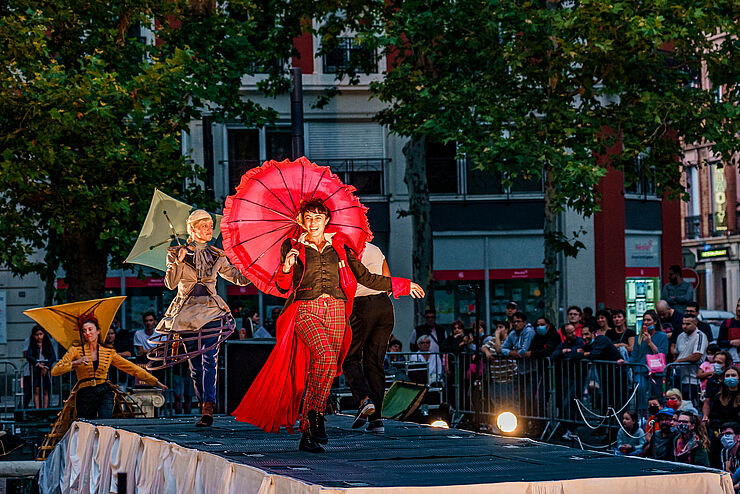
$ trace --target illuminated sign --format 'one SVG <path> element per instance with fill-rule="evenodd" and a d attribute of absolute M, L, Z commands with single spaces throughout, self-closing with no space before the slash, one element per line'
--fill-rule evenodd
<path fill-rule="evenodd" d="M 721 249 L 713 249 L 709 250 L 699 251 L 699 259 L 708 259 L 720 257 L 727 257 L 729 252 L 728 248 L 723 248 Z"/>

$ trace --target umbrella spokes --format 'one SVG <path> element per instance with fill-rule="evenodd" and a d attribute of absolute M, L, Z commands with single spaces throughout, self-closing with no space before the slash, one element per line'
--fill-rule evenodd
<path fill-rule="evenodd" d="M 148 250 L 152 250 L 162 245 L 171 243 L 173 239 L 178 241 L 178 245 L 181 245 L 179 241 L 183 234 L 176 234 L 178 235 L 173 235 L 168 239 L 157 243 L 150 246 Z"/>
<path fill-rule="evenodd" d="M 274 233 L 287 228 L 295 228 L 295 225 L 290 224 L 286 224 L 265 232 L 261 232 L 255 236 L 245 239 L 233 245 L 236 246 L 242 245 L 246 243 L 260 238 L 266 234 Z"/>
<path fill-rule="evenodd" d="M 344 207 L 331 210 L 332 213 L 334 213 L 342 211 L 351 209 L 362 208 L 362 206 L 356 205 L 352 205 L 350 206 Z"/>
<path fill-rule="evenodd" d="M 235 200 L 237 200 L 252 204 L 254 205 L 270 211 L 290 221 L 296 221 L 295 218 L 291 218 L 290 216 L 280 212 L 269 206 L 262 204 L 256 202 L 242 197 L 234 197 Z"/>
<path fill-rule="evenodd" d="M 365 243 L 373 238 L 367 219 L 366 209 L 353 194 L 356 188 L 342 183 L 329 167 L 316 165 L 303 157 L 297 160 L 269 161 L 257 168 L 249 170 L 242 178 L 234 195 L 227 198 L 224 211 L 225 219 L 222 230 L 224 237 L 224 249 L 232 262 L 263 292 L 277 296 L 286 297 L 275 286 L 274 279 L 280 267 L 281 247 L 285 240 L 297 238 L 303 232 L 303 225 L 298 224 L 297 215 L 302 201 L 321 199 L 332 213 L 338 213 L 328 227 L 328 231 L 342 235 L 346 244 L 360 256 L 363 252 Z"/>
<path fill-rule="evenodd" d="M 298 210 L 298 207 L 293 199 L 291 189 L 288 185 L 285 179 L 285 177 L 282 171 L 279 167 L 276 167 L 277 172 L 278 172 L 285 187 L 285 189 L 291 202 L 293 206 L 293 210 L 296 211 Z"/>
<path fill-rule="evenodd" d="M 271 188 L 264 184 L 261 180 L 255 178 L 255 182 L 259 183 L 261 185 L 274 197 L 275 197 L 282 206 L 286 208 L 286 211 L 288 211 L 288 214 L 292 214 L 294 211 L 290 209 L 290 208 L 281 198 L 275 194 L 275 193 Z"/>
<path fill-rule="evenodd" d="M 248 269 L 252 267 L 273 248 L 277 246 L 277 244 L 283 244 L 281 243 L 285 240 L 282 236 L 274 242 L 257 257 L 255 258 L 247 268 Z"/>

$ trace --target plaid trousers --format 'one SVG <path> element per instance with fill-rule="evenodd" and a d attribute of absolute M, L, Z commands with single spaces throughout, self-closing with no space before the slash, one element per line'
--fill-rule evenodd
<path fill-rule="evenodd" d="M 337 368 L 337 361 L 341 347 L 346 324 L 345 302 L 331 297 L 321 297 L 307 301 L 299 301 L 296 318 L 295 331 L 307 346 L 310 352 L 310 361 L 301 421 L 301 430 L 306 431 L 308 427 L 307 420 L 307 412 L 313 409 L 323 414 Z"/>

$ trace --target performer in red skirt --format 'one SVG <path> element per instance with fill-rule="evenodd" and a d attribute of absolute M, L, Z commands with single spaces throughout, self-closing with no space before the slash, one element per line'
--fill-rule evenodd
<path fill-rule="evenodd" d="M 425 295 L 421 287 L 407 279 L 387 277 L 370 273 L 346 244 L 344 236 L 340 233 L 324 233 L 331 220 L 331 212 L 322 200 L 312 199 L 301 204 L 298 220 L 306 230 L 297 240 L 286 239 L 281 247 L 282 263 L 274 278 L 279 291 L 289 296 L 277 323 L 277 344 L 267 362 L 235 412 L 237 420 L 251 423 L 271 432 L 277 432 L 281 426 L 291 430 L 299 414 L 299 406 L 302 395 L 303 399 L 300 428 L 303 433 L 299 447 L 302 451 L 323 452 L 321 445 L 329 442 L 325 431 L 323 414 L 333 380 L 341 372 L 343 360 L 352 339 L 348 321 L 358 282 L 369 288 L 393 293 L 396 297 L 404 295 L 420 298 Z"/>

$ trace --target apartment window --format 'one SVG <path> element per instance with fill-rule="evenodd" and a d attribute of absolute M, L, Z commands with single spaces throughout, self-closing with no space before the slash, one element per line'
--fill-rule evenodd
<path fill-rule="evenodd" d="M 454 142 L 445 144 L 437 143 L 427 143 L 426 156 L 427 180 L 430 193 L 435 194 L 455 194 L 459 193 L 458 168 L 456 156 L 456 145 Z"/>
<path fill-rule="evenodd" d="M 377 57 L 374 51 L 362 46 L 350 37 L 339 38 L 337 47 L 328 53 L 323 55 L 323 72 L 327 74 L 342 72 L 351 66 L 362 66 L 366 72 L 377 73 Z"/>
<path fill-rule="evenodd" d="M 652 197 L 651 198 L 657 197 L 657 186 L 656 186 L 654 170 L 645 164 L 645 156 L 641 155 L 633 162 L 633 172 L 625 175 L 625 193 L 628 194 L 641 196 L 644 198 Z"/>
<path fill-rule="evenodd" d="M 242 176 L 246 171 L 260 165 L 259 158 L 260 158 L 259 147 L 259 131 L 255 129 L 229 129 L 227 134 L 228 142 L 229 195 L 234 194 L 236 187 L 240 182 Z"/>
<path fill-rule="evenodd" d="M 504 174 L 498 170 L 483 168 L 477 168 L 473 160 L 469 158 L 457 159 L 456 147 L 455 143 L 442 144 L 430 142 L 427 146 L 427 154 L 426 159 L 429 190 L 433 194 L 492 195 L 542 194 L 544 191 L 542 177 L 522 174 L 512 178 L 510 186 L 504 186 Z"/>
<path fill-rule="evenodd" d="M 472 159 L 468 158 L 466 160 L 466 188 L 467 194 L 474 195 L 498 195 L 506 192 L 502 182 L 502 175 L 500 171 L 481 169 L 476 168 Z"/>

